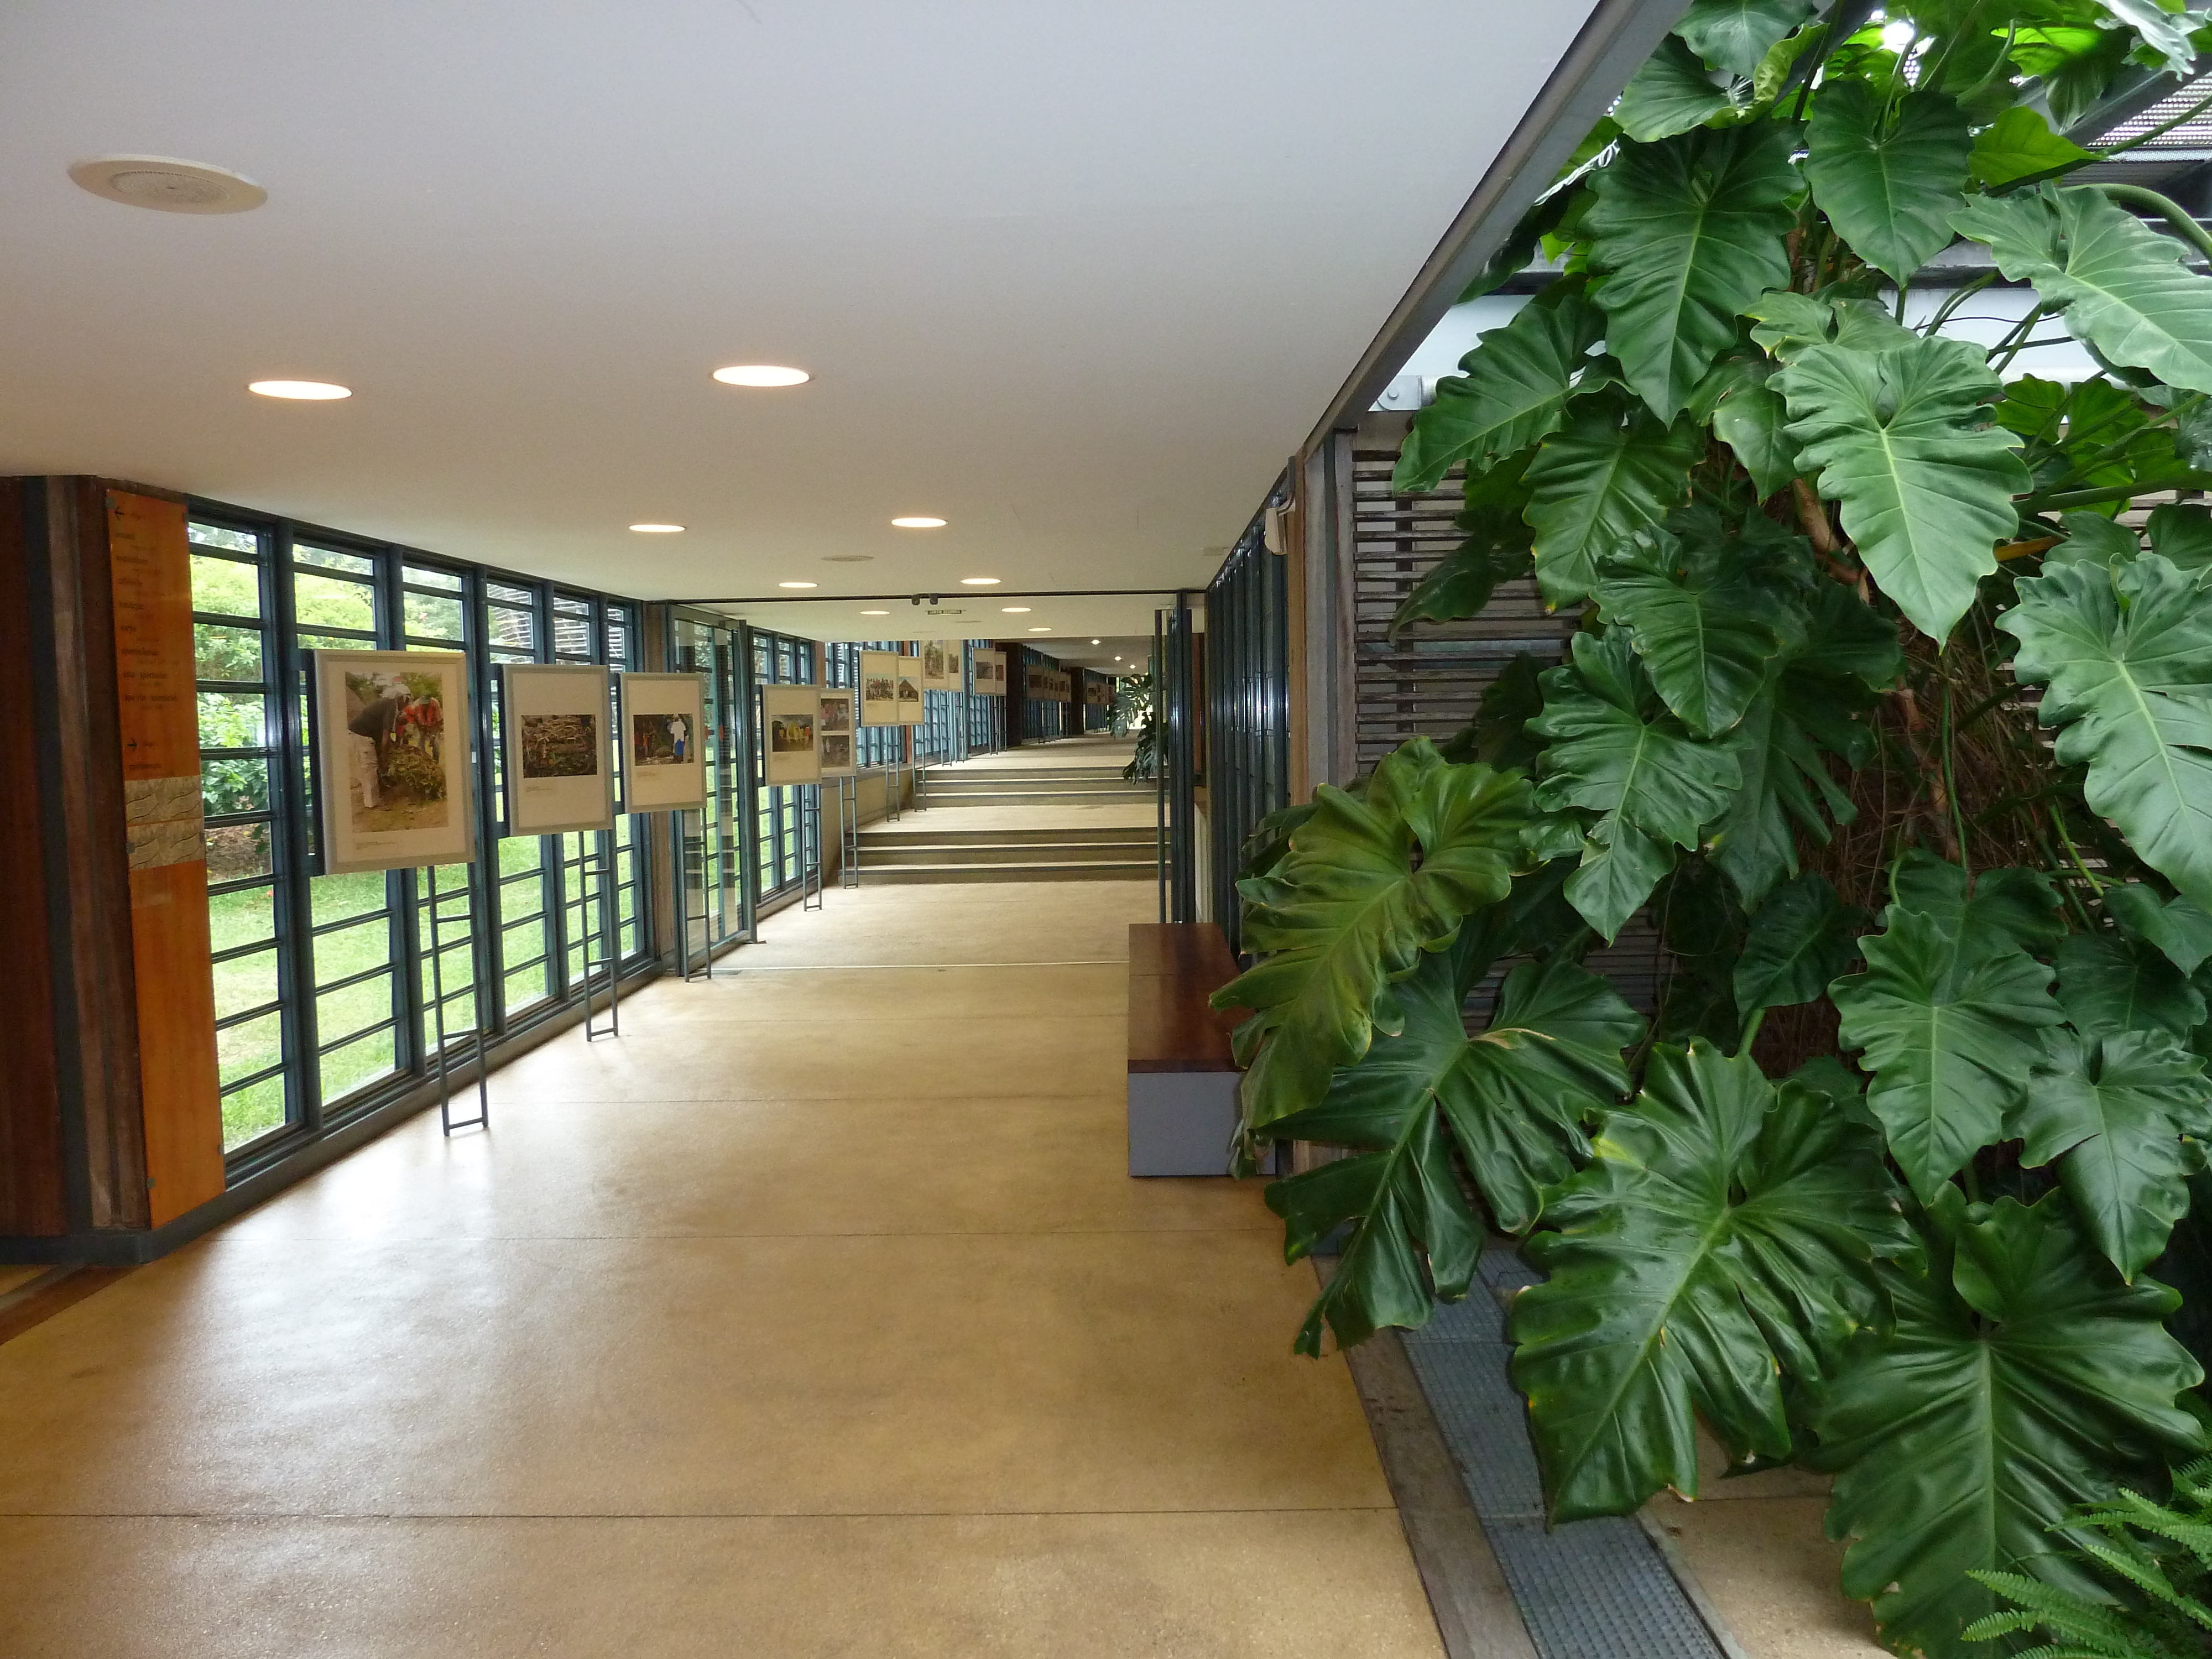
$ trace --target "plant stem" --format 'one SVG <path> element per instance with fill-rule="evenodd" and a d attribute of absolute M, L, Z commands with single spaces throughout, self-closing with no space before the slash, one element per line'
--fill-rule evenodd
<path fill-rule="evenodd" d="M 2008 332 L 1990 352 L 1990 368 L 1998 370 L 2008 367 L 2025 344 L 2028 335 L 2046 313 L 2046 307 L 2039 301 L 2015 328 Z M 2001 361 L 1996 355 L 2000 349 L 2004 353 Z"/>
<path fill-rule="evenodd" d="M 1949 800 L 1941 769 L 1930 767 L 1929 758 L 1919 742 L 1918 735 L 1925 722 L 1918 708 L 1916 695 L 1909 684 L 1900 683 L 1894 693 L 1902 714 L 1907 747 L 1913 758 L 1916 773 L 1927 779 L 1935 809 L 1934 819 L 1939 842 L 1942 843 L 1946 857 L 1954 862 L 1960 861 L 1961 853 L 1956 841 Z"/>
<path fill-rule="evenodd" d="M 1966 300 L 1994 282 L 1997 273 L 1993 270 L 1985 272 L 1961 286 L 1952 296 L 1945 301 L 1924 327 L 1924 332 L 1931 336 L 1940 331 L 1942 325 Z"/>
<path fill-rule="evenodd" d="M 2164 219 L 2175 233 L 2207 260 L 2212 260 L 2212 234 L 2184 208 L 2168 198 L 2142 186 L 2109 182 L 2095 186 L 2117 204 L 2136 207 Z"/>
<path fill-rule="evenodd" d="M 1754 1011 L 1743 1025 L 1737 1052 L 1738 1056 L 1747 1052 L 1760 1028 L 1768 1010 L 1763 1007 Z"/>
<path fill-rule="evenodd" d="M 1957 794 L 1954 767 L 1952 683 L 1948 674 L 1942 678 L 1942 692 L 1939 736 L 1944 792 L 1948 799 L 1949 811 L 1957 841 L 1959 862 L 1971 878 L 1972 869 L 1966 827 Z"/>
<path fill-rule="evenodd" d="M 2138 495 L 2151 494 L 2163 489 L 2201 488 L 2201 478 L 2192 477 L 2162 482 L 2141 478 L 2128 485 L 2104 486 L 2021 497 L 2017 504 L 2022 513 L 2038 513 L 2053 509 L 2130 501 Z"/>
<path fill-rule="evenodd" d="M 2101 901 L 2104 890 L 2102 884 L 2087 867 L 2067 830 L 2062 812 L 2054 811 L 2051 816 L 2072 862 L 2088 885 L 2092 892 Z"/>

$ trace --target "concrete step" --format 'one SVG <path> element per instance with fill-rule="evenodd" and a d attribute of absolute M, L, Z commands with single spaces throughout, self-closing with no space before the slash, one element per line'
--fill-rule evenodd
<path fill-rule="evenodd" d="M 1067 788 L 1060 790 L 1008 789 L 988 791 L 941 791 L 933 785 L 924 793 L 923 805 L 929 807 L 993 806 L 996 805 L 1123 804 L 1151 795 L 1151 791 Z"/>
<path fill-rule="evenodd" d="M 1106 842 L 1040 841 L 965 842 L 945 845 L 900 845 L 884 847 L 863 838 L 860 851 L 860 867 L 865 873 L 884 865 L 955 865 L 1033 862 L 1073 863 L 1144 861 L 1148 868 L 1156 855 L 1157 839 L 1149 836 L 1139 840 Z"/>
<path fill-rule="evenodd" d="M 1158 832 L 1154 825 L 1144 824 L 1101 827 L 1051 825 L 1020 828 L 965 829 L 927 821 L 927 814 L 911 814 L 896 823 L 876 823 L 863 828 L 860 833 L 863 848 L 907 846 L 940 846 L 984 843 L 1024 844 L 1064 844 L 1079 842 L 1131 842 L 1150 848 L 1157 842 Z"/>
<path fill-rule="evenodd" d="M 864 860 L 860 871 L 862 885 L 1088 880 L 1154 879 L 1158 867 L 1150 859 L 1141 861 L 1035 861 L 953 864 L 918 864 L 872 865 Z"/>
<path fill-rule="evenodd" d="M 933 790 L 1133 790 L 1135 781 L 1103 771 L 1093 779 L 1035 779 L 1023 772 L 933 772 L 921 780 Z"/>
<path fill-rule="evenodd" d="M 1011 781 L 1027 783 L 1125 783 L 1120 765 L 933 765 L 926 769 L 932 784 L 939 779 L 957 779 L 965 783 L 972 779 L 988 779 L 998 784 Z"/>

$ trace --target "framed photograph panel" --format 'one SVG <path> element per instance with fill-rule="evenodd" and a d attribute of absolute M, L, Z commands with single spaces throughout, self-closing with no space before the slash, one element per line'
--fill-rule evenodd
<path fill-rule="evenodd" d="M 856 693 L 849 688 L 821 688 L 818 695 L 817 746 L 821 778 L 829 779 L 854 775 L 856 770 L 855 750 Z"/>
<path fill-rule="evenodd" d="M 899 665 L 896 678 L 898 715 L 896 723 L 905 726 L 923 724 L 926 719 L 925 678 L 922 672 L 922 659 L 915 657 L 902 657 L 896 659 Z"/>
<path fill-rule="evenodd" d="M 327 874 L 473 861 L 475 845 L 470 798 L 471 718 L 466 659 L 461 653 L 318 650 L 311 653 L 314 754 L 321 826 L 321 869 Z"/>
<path fill-rule="evenodd" d="M 897 684 L 901 658 L 896 652 L 865 651 L 860 653 L 860 693 L 861 723 L 867 726 L 888 726 L 901 724 Z"/>
<path fill-rule="evenodd" d="M 1006 691 L 1005 653 L 995 649 L 979 649 L 974 653 L 973 670 L 975 689 L 980 694 L 1003 696 Z"/>
<path fill-rule="evenodd" d="M 964 641 L 957 640 L 928 641 L 924 644 L 922 660 L 925 689 L 957 692 L 964 689 Z"/>
<path fill-rule="evenodd" d="M 769 785 L 817 783 L 821 775 L 818 744 L 823 700 L 820 686 L 811 684 L 765 684 L 760 687 L 764 780 Z"/>
<path fill-rule="evenodd" d="M 706 777 L 703 758 L 703 682 L 698 674 L 625 672 L 620 676 L 626 808 L 632 811 L 696 809 L 706 805 Z"/>
<path fill-rule="evenodd" d="M 614 814 L 610 671 L 591 665 L 507 664 L 501 665 L 502 764 L 507 834 L 514 836 L 612 830 Z"/>

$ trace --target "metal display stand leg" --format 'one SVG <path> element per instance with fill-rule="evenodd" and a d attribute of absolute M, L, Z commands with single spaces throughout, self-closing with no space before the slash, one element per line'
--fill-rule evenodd
<path fill-rule="evenodd" d="M 802 910 L 823 908 L 823 843 L 821 833 L 821 786 L 818 781 L 812 787 L 811 804 L 812 856 L 810 866 L 802 872 Z"/>
<path fill-rule="evenodd" d="M 437 884 L 437 866 L 427 866 L 433 989 L 434 1028 L 435 1031 L 441 1133 L 448 1137 L 456 1127 L 489 1127 L 488 1065 L 483 1031 L 483 986 L 472 983 L 474 1045 L 477 1067 L 478 1114 L 473 1118 L 456 1121 L 453 1117 L 441 941 L 441 900 Z M 476 866 L 471 863 L 466 894 L 468 923 L 473 933 L 476 916 L 475 896 Z"/>
<path fill-rule="evenodd" d="M 580 873 L 595 878 L 591 908 L 597 913 L 597 927 L 588 929 L 584 944 L 585 1036 L 586 1042 L 620 1036 L 619 1007 L 620 933 L 617 911 L 612 858 L 606 832 L 593 832 L 598 840 L 595 859 Z M 593 1006 L 592 941 L 595 934 L 601 945 L 600 967 L 605 969 L 609 1018 L 604 1026 L 598 1024 Z"/>
<path fill-rule="evenodd" d="M 679 809 L 673 813 L 678 864 L 677 899 L 678 941 L 682 976 L 686 982 L 713 978 L 712 940 L 702 940 L 702 966 L 693 969 L 688 899 L 690 867 L 684 831 L 688 812 Z M 706 918 L 703 902 L 705 810 L 701 809 L 702 838 L 702 934 Z"/>
<path fill-rule="evenodd" d="M 859 835 L 857 777 L 839 778 L 841 830 L 841 887 L 857 888 L 860 884 L 860 842 Z"/>

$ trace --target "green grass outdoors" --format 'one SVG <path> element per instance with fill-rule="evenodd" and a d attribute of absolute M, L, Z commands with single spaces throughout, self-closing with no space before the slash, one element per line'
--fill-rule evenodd
<path fill-rule="evenodd" d="M 320 1056 L 318 1081 L 325 1106 L 390 1075 L 396 1068 L 393 929 L 386 874 L 374 872 L 315 878 L 311 883 L 312 927 L 333 928 L 313 941 L 312 980 L 322 987 L 362 975 L 362 981 L 316 994 L 319 1042 L 364 1033 Z M 203 747 L 254 750 L 267 744 L 263 626 L 199 622 L 195 628 L 199 678 L 234 688 L 199 692 Z M 379 627 L 371 562 L 356 555 L 301 548 L 289 574 L 301 645 L 357 648 L 370 642 Z M 215 966 L 218 1018 L 278 1001 L 272 890 L 266 885 L 210 896 L 211 943 L 216 952 L 261 943 L 266 946 Z M 246 533 L 194 525 L 194 609 L 241 618 L 262 617 L 258 544 Z M 451 899 L 441 907 L 440 962 L 448 1033 L 465 1034 L 476 1027 L 472 959 L 462 904 Z M 276 1011 L 218 1032 L 220 1073 L 226 1084 L 270 1068 L 283 1057 L 282 1014 Z M 238 755 L 207 762 L 206 808 L 211 814 L 265 811 L 269 800 L 266 759 Z M 282 1075 L 228 1093 L 222 1100 L 226 1151 L 281 1127 L 288 1116 Z M 502 885 L 505 961 L 526 962 L 547 949 L 540 884 L 526 879 Z M 460 639 L 464 616 L 459 599 L 410 591 L 404 596 L 404 632 L 416 644 Z M 239 825 L 210 833 L 212 879 L 228 879 L 267 866 L 260 825 Z M 550 963 L 508 974 L 503 988 L 504 1010 L 511 1015 L 550 993 Z M 541 871 L 544 842 L 532 836 L 500 841 L 497 863 L 502 879 Z M 439 870 L 441 893 L 457 893 L 466 885 L 466 869 L 457 865 Z M 576 872 L 566 876 L 567 903 L 580 903 Z M 623 950 L 635 948 L 634 922 L 623 923 Z M 580 950 L 570 951 L 571 980 L 582 971 Z M 526 649 L 495 653 L 527 661 Z"/>
<path fill-rule="evenodd" d="M 352 921 L 315 939 L 314 981 L 325 986 L 365 973 L 360 983 L 319 993 L 315 1004 L 321 1042 L 393 1019 L 392 931 L 386 874 L 369 872 L 317 878 L 310 882 L 314 926 Z M 215 978 L 218 1018 L 277 1000 L 277 966 L 270 888 L 263 886 L 210 897 L 211 945 L 216 951 L 264 941 L 268 947 L 216 965 Z M 322 1055 L 319 1066 L 322 1097 L 327 1105 L 391 1073 L 396 1067 L 395 1030 L 388 1025 Z M 448 1033 L 463 1035 L 474 1028 L 472 958 L 459 898 L 447 897 L 441 908 L 441 954 Z M 224 1081 L 246 1077 L 276 1064 L 282 1054 L 281 1015 L 272 1012 L 218 1032 L 218 1055 Z M 283 1125 L 287 1118 L 282 1076 L 225 1095 L 224 1144 L 228 1151 Z M 528 915 L 538 908 L 538 884 L 526 880 L 505 887 L 507 961 L 526 961 L 546 949 L 544 916 L 513 922 L 515 911 Z M 550 962 L 508 974 L 504 988 L 505 1010 L 511 1015 L 550 994 Z M 501 876 L 526 876 L 541 869 L 542 842 L 534 836 L 499 842 Z M 453 865 L 438 872 L 441 894 L 458 894 L 466 884 L 466 868 Z M 566 883 L 571 905 L 580 902 L 578 875 L 571 869 Z M 570 950 L 571 978 L 581 973 L 581 950 Z M 634 946 L 633 929 L 625 920 L 624 949 Z M 428 942 L 427 907 L 421 927 Z"/>

